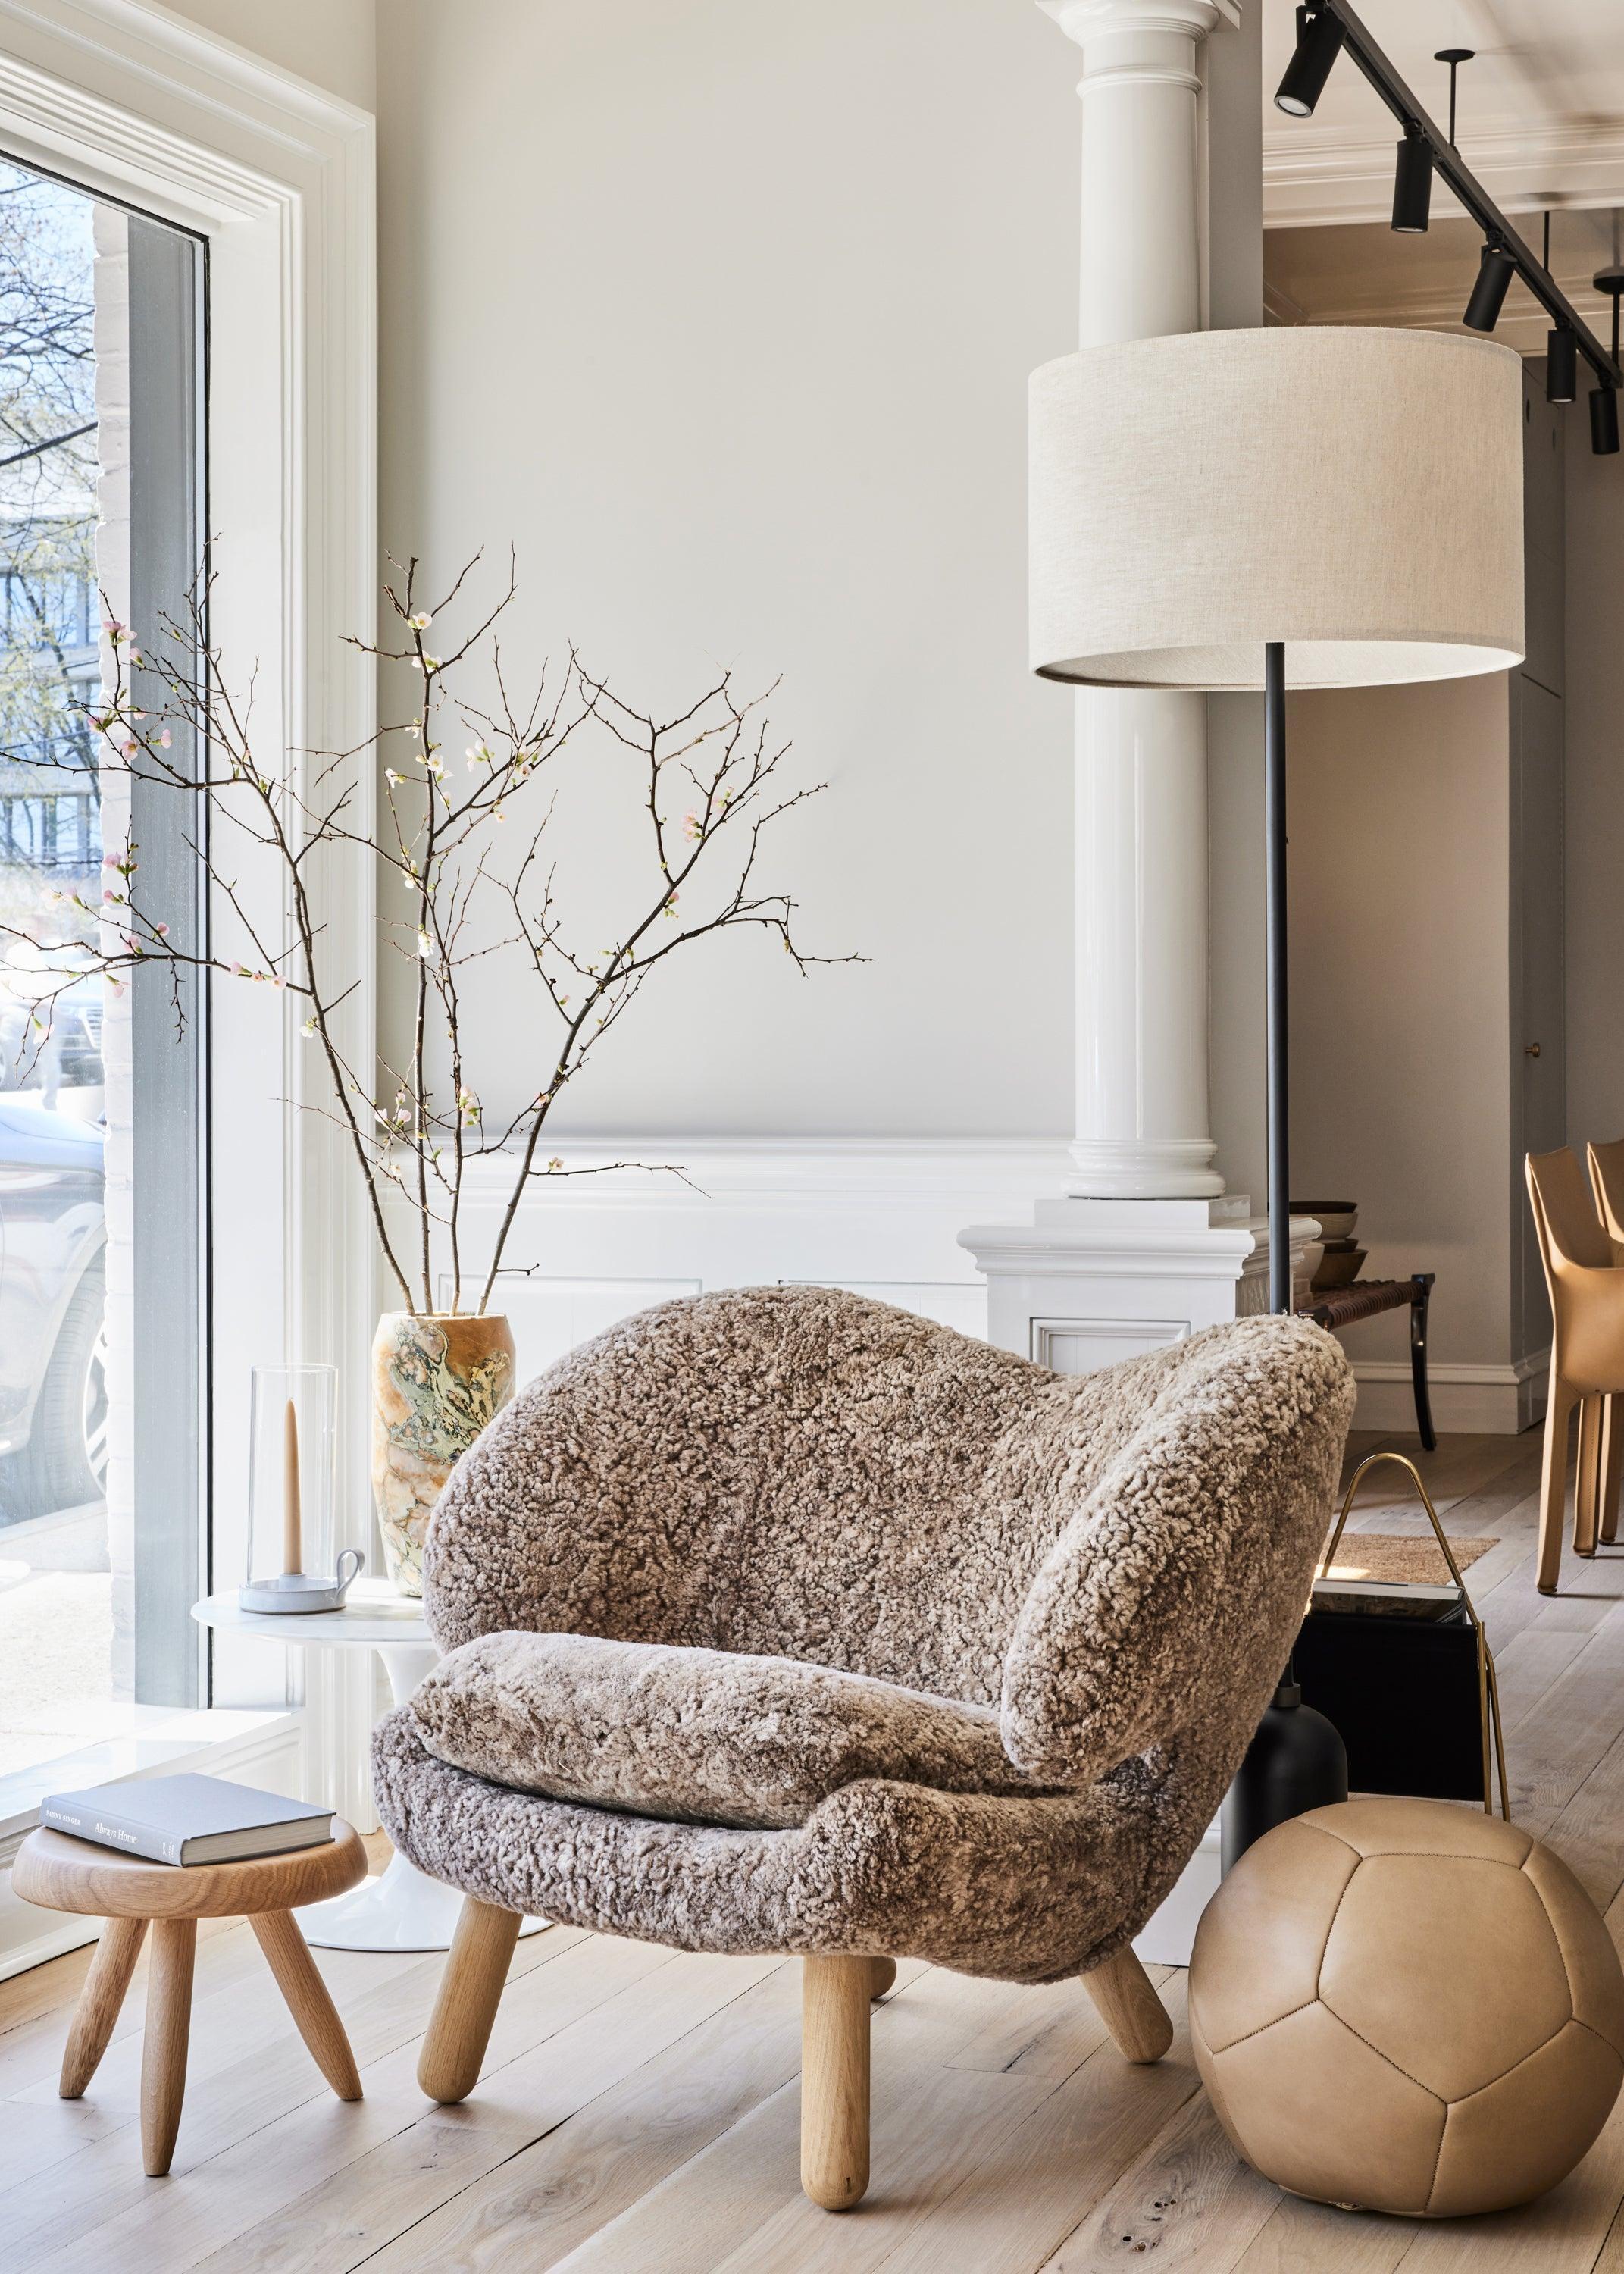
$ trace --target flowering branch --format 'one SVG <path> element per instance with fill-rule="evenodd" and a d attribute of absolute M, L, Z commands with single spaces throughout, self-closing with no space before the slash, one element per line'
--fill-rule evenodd
<path fill-rule="evenodd" d="M 327 1075 L 328 1107 L 362 1177 L 383 1260 L 408 1308 L 434 1310 L 433 1232 L 447 1236 L 454 1312 L 475 1289 L 465 1265 L 462 1212 L 472 1163 L 499 1158 L 512 1172 L 495 1238 L 477 1284 L 477 1309 L 488 1306 L 524 1193 L 534 1179 L 574 1174 L 542 1141 L 553 1108 L 660 966 L 699 939 L 746 926 L 774 936 L 804 976 L 815 964 L 861 960 L 809 953 L 795 937 L 793 899 L 756 881 L 766 832 L 825 786 L 787 787 L 781 777 L 790 746 L 772 740 L 760 697 L 741 699 L 726 673 L 673 719 L 638 712 L 588 671 L 573 649 L 553 691 L 543 682 L 515 708 L 502 668 L 497 629 L 515 599 L 515 579 L 442 656 L 431 646 L 478 561 L 476 555 L 438 602 L 424 604 L 417 561 L 394 564 L 384 594 L 395 632 L 388 644 L 350 641 L 361 653 L 406 675 L 411 712 L 351 750 L 266 762 L 257 754 L 250 698 L 237 702 L 207 636 L 207 586 L 193 593 L 185 624 L 159 626 L 158 655 L 143 658 L 126 626 L 109 624 L 114 685 L 91 719 L 109 766 L 188 796 L 207 810 L 199 863 L 248 944 L 247 961 L 178 945 L 147 899 L 134 842 L 109 853 L 101 906 L 65 895 L 79 922 L 98 921 L 85 961 L 117 991 L 138 968 L 168 968 L 178 1021 L 182 969 L 215 971 L 298 997 Z M 363 1071 L 346 1059 L 339 1013 L 357 980 L 334 973 L 312 901 L 312 865 L 327 848 L 364 848 L 387 872 L 381 937 L 413 963 L 412 1021 L 405 1065 Z M 553 832 L 565 758 L 590 743 L 614 775 L 625 772 L 643 818 L 648 880 L 631 890 L 610 944 L 591 948 L 568 930 L 560 909 Z M 499 955 L 531 979 L 543 1015 L 522 1105 L 488 1126 L 470 1051 L 463 990 L 470 968 Z M 261 937 L 232 853 L 274 862 L 285 885 L 287 945 Z M 375 752 L 387 757 L 378 829 L 363 834 L 352 815 L 356 768 Z M 482 673 L 496 695 L 484 708 L 452 693 L 451 674 L 463 666 Z M 53 971 L 35 1013 L 47 1032 L 52 1002 L 86 970 Z M 410 1254 L 391 1231 L 387 1200 L 404 1201 L 416 1220 Z"/>

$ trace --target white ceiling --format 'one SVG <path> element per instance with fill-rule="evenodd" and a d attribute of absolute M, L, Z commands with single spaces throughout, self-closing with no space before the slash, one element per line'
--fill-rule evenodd
<path fill-rule="evenodd" d="M 1435 50 L 1450 46 L 1473 48 L 1477 56 L 1460 72 L 1460 139 L 1464 148 L 1474 128 L 1516 120 L 1532 125 L 1624 126 L 1624 0 L 1363 0 L 1357 12 L 1438 124 L 1447 123 L 1447 69 L 1432 60 Z M 1315 114 L 1314 126 L 1390 132 L 1389 117 L 1356 68 L 1344 58 L 1338 62 Z M 1285 124 L 1271 100 L 1295 39 L 1294 11 L 1289 0 L 1265 0 L 1264 35 L 1267 124 L 1271 130 Z"/>
<path fill-rule="evenodd" d="M 1462 154 L 1505 212 L 1624 207 L 1624 0 L 1361 0 L 1363 19 L 1438 126 L 1447 128 L 1447 71 L 1432 58 L 1440 47 L 1462 45 L 1477 51 L 1461 73 L 1457 137 Z M 1270 228 L 1380 221 L 1389 209 L 1396 124 L 1350 59 L 1339 58 L 1312 120 L 1290 120 L 1274 107 L 1273 95 L 1296 35 L 1291 0 L 1263 0 L 1265 56 L 1264 155 L 1266 219 Z M 1440 188 L 1433 207 L 1440 217 L 1457 207 Z"/>

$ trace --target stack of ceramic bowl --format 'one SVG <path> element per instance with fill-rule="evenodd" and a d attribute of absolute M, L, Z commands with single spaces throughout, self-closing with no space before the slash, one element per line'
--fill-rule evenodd
<path fill-rule="evenodd" d="M 1291 1202 L 1291 1215 L 1313 1218 L 1320 1224 L 1322 1253 L 1312 1273 L 1312 1291 L 1321 1293 L 1348 1286 L 1357 1280 L 1368 1252 L 1356 1243 L 1354 1233 L 1358 1214 L 1357 1204 L 1343 1200 L 1321 1203 Z"/>

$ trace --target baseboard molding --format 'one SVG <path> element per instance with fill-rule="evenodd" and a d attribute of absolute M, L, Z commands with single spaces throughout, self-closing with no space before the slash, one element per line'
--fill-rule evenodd
<path fill-rule="evenodd" d="M 1518 1434 L 1543 1417 L 1550 1352 L 1543 1350 L 1511 1365 L 1437 1362 L 1429 1368 L 1430 1404 L 1438 1433 Z M 1353 1367 L 1359 1395 L 1355 1427 L 1385 1432 L 1412 1432 L 1416 1427 L 1411 1370 L 1408 1361 L 1357 1360 Z"/>

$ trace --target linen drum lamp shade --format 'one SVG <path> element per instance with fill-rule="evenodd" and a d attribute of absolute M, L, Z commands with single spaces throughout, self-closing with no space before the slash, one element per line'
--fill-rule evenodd
<path fill-rule="evenodd" d="M 1523 657 L 1522 387 L 1518 356 L 1490 341 L 1410 330 L 1325 327 L 1196 332 L 1093 347 L 1042 365 L 1030 380 L 1030 625 L 1032 668 L 1043 676 L 1084 686 L 1222 690 L 1263 687 L 1266 642 L 1284 642 L 1286 685 L 1303 689 L 1404 683 L 1512 668 Z"/>

